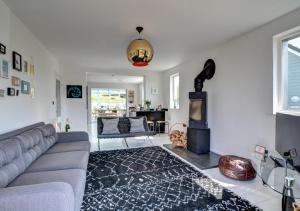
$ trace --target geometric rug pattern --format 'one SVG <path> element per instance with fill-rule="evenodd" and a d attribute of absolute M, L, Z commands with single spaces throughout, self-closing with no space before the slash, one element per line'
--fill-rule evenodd
<path fill-rule="evenodd" d="M 160 147 L 147 147 L 145 148 L 139 148 L 120 150 L 93 152 L 90 155 L 87 173 L 87 180 L 83 203 L 81 209 L 83 211 L 118 210 L 172 210 L 185 211 L 192 210 L 213 211 L 217 210 L 236 211 L 256 211 L 261 210 L 248 202 L 209 178 Z"/>

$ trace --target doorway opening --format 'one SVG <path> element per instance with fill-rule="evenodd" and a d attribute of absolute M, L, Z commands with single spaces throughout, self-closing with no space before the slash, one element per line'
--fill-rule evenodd
<path fill-rule="evenodd" d="M 138 107 L 143 105 L 144 99 L 144 76 L 140 76 L 118 75 L 106 73 L 87 73 L 88 95 L 88 122 L 91 123 L 96 122 L 98 117 L 123 117 L 131 115 L 131 111 Z"/>
<path fill-rule="evenodd" d="M 55 95 L 56 99 L 56 128 L 58 131 L 62 131 L 62 120 L 61 118 L 62 114 L 61 116 L 62 111 L 61 104 L 61 81 L 58 79 L 56 79 L 55 88 L 56 86 L 56 91 Z"/>

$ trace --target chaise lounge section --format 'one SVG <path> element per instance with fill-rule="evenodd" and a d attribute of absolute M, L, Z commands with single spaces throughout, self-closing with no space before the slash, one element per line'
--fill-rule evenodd
<path fill-rule="evenodd" d="M 0 135 L 0 211 L 79 211 L 82 203 L 86 179 L 86 172 L 89 156 L 90 146 L 88 134 L 84 132 L 56 133 L 55 129 L 51 124 L 39 123 L 24 128 Z"/>

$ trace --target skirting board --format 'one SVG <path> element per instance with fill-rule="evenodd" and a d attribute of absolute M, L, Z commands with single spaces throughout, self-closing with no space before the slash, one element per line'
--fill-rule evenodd
<path fill-rule="evenodd" d="M 219 161 L 220 155 L 217 154 L 213 152 L 211 152 L 207 154 L 203 154 L 199 155 L 182 148 L 176 147 L 175 147 L 171 144 L 162 145 L 174 153 L 179 156 L 183 159 L 199 168 L 199 169 L 203 170 L 207 169 L 214 168 L 218 167 L 218 163 Z"/>

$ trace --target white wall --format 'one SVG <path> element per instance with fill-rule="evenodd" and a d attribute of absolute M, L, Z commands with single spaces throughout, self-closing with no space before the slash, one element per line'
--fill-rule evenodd
<path fill-rule="evenodd" d="M 88 83 L 88 87 L 89 95 L 90 97 L 91 95 L 91 89 L 94 88 L 103 88 L 122 89 L 126 89 L 127 91 L 127 98 L 128 100 L 128 91 L 133 90 L 134 92 L 134 102 L 132 103 L 130 103 L 127 101 L 127 109 L 132 106 L 137 105 L 138 105 L 139 99 L 139 84 L 118 83 L 117 83 Z M 89 96 L 88 102 L 88 111 L 89 117 L 88 115 L 88 120 L 90 123 L 91 111 L 91 99 Z"/>
<path fill-rule="evenodd" d="M 86 73 L 78 69 L 68 68 L 64 66 L 61 67 L 62 71 L 62 83 L 63 87 L 62 96 L 62 117 L 64 121 L 68 118 L 70 122 L 71 129 L 69 130 L 74 131 L 87 131 L 87 113 L 86 90 L 87 85 L 86 78 Z M 66 85 L 82 85 L 82 99 L 76 99 L 66 98 Z"/>
<path fill-rule="evenodd" d="M 151 106 L 152 108 L 156 108 L 157 106 L 162 105 L 164 108 L 164 99 L 163 80 L 163 73 L 161 72 L 146 72 L 145 77 L 145 81 L 144 88 L 145 92 L 144 100 L 150 100 L 151 102 Z M 153 88 L 157 88 L 159 93 L 156 95 L 157 94 L 152 94 L 151 89 Z"/>
<path fill-rule="evenodd" d="M 7 46 L 7 54 L 5 55 L 0 54 L 0 61 L 1 63 L 3 58 L 9 61 L 9 77 L 14 76 L 20 77 L 22 79 L 31 82 L 35 89 L 35 96 L 33 100 L 29 95 L 20 94 L 18 97 L 13 97 L 5 96 L 5 98 L 0 98 L 0 132 L 2 132 L 14 129 L 40 121 L 50 122 L 54 122 L 56 116 L 55 109 L 55 105 L 52 105 L 52 101 L 55 101 L 55 81 L 56 75 L 59 75 L 59 65 L 57 60 L 24 25 L 10 10 L 4 3 L 0 0 L 0 42 Z M 27 74 L 16 71 L 12 69 L 12 57 L 11 55 L 13 50 L 21 54 L 26 61 L 31 62 L 31 56 L 35 67 L 36 73 L 35 77 L 29 77 Z M 0 78 L 0 89 L 7 89 L 7 87 L 11 87 L 11 79 Z"/>
<path fill-rule="evenodd" d="M 159 105 L 164 105 L 163 78 L 164 73 L 155 71 L 133 70 L 99 70 L 91 69 L 84 67 L 72 67 L 70 64 L 66 65 L 62 64 L 61 68 L 63 73 L 63 83 L 64 89 L 62 97 L 63 98 L 62 113 L 63 119 L 69 118 L 71 125 L 71 130 L 87 130 L 88 114 L 86 100 L 86 88 L 87 84 L 86 75 L 87 72 L 97 72 L 114 74 L 134 76 L 144 76 L 144 80 L 145 100 L 148 99 L 152 101 L 152 106 L 155 107 Z M 75 85 L 83 85 L 83 99 L 66 99 L 65 86 L 66 84 Z M 151 95 L 151 88 L 158 88 L 160 94 L 156 95 Z"/>
<path fill-rule="evenodd" d="M 211 149 L 222 154 L 229 154 L 231 153 L 244 156 L 249 156 L 257 143 L 273 149 L 275 142 L 275 117 L 272 113 L 273 94 L 272 43 L 272 36 L 299 25 L 300 10 L 297 10 L 238 38 L 230 41 L 213 49 L 204 51 L 192 61 L 183 64 L 169 71 L 165 72 L 164 80 L 165 84 L 164 87 L 167 91 L 165 95 L 165 104 L 169 106 L 169 76 L 174 73 L 180 72 L 180 110 L 171 110 L 168 112 L 172 122 L 183 121 L 188 122 L 188 92 L 193 91 L 193 81 L 197 74 L 202 70 L 205 60 L 212 57 L 216 63 L 216 73 L 213 79 L 205 82 L 204 90 L 208 91 L 208 123 L 211 130 Z"/>
<path fill-rule="evenodd" d="M 143 105 L 144 103 L 144 93 L 145 95 L 144 90 L 144 83 L 140 83 L 139 85 L 138 83 L 138 97 L 137 95 L 138 99 L 138 105 Z"/>

